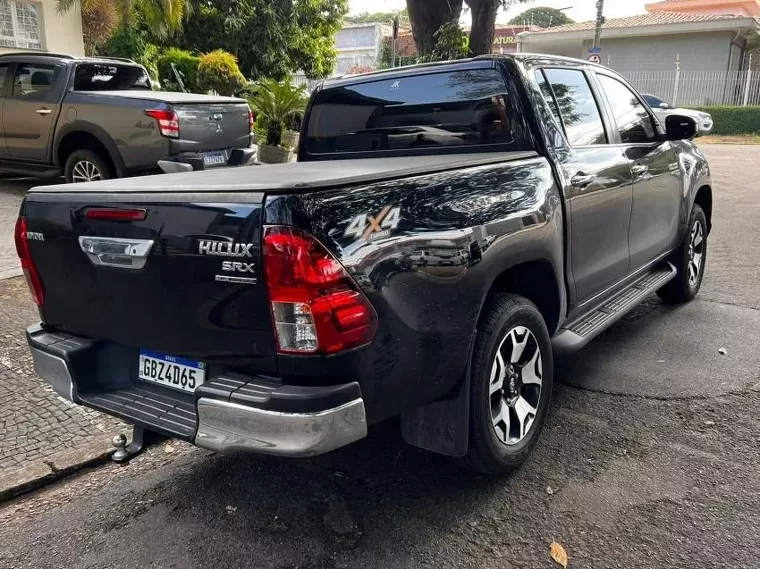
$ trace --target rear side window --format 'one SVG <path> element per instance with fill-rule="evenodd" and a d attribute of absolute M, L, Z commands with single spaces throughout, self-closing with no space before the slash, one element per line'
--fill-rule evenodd
<path fill-rule="evenodd" d="M 150 80 L 145 70 L 141 67 L 133 65 L 115 65 L 89 63 L 78 65 L 75 72 L 74 85 L 74 90 L 81 91 L 146 90 L 151 90 Z"/>
<path fill-rule="evenodd" d="M 19 64 L 16 70 L 14 78 L 12 94 L 13 97 L 34 99 L 35 98 L 44 98 L 45 95 L 52 90 L 59 74 L 60 68 L 54 65 L 42 64 Z"/>
<path fill-rule="evenodd" d="M 611 77 L 599 74 L 598 78 L 609 103 L 620 134 L 622 144 L 652 143 L 657 141 L 657 134 L 652 119 L 644 106 L 633 92 L 623 83 Z"/>
<path fill-rule="evenodd" d="M 562 125 L 562 120 L 558 109 L 550 86 L 541 70 L 536 70 L 535 75 L 539 88 L 545 100 L 558 124 Z"/>
<path fill-rule="evenodd" d="M 458 148 L 487 145 L 502 146 L 506 150 L 531 148 L 524 138 L 522 126 L 502 75 L 495 69 L 481 69 L 385 79 L 323 90 L 315 95 L 306 130 L 306 153 L 314 155 L 385 152 L 432 148 Z"/>
<path fill-rule="evenodd" d="M 543 70 L 551 86 L 568 140 L 572 146 L 580 146 L 606 144 L 608 142 L 600 112 L 584 72 L 579 70 L 551 68 Z"/>

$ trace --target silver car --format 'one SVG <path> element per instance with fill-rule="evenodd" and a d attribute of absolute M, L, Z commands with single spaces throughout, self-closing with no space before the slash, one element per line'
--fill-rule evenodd
<path fill-rule="evenodd" d="M 698 129 L 698 136 L 709 134 L 713 127 L 713 121 L 712 116 L 708 113 L 691 109 L 681 108 L 674 108 L 667 102 L 660 98 L 650 94 L 644 94 L 642 96 L 660 121 L 664 124 L 667 116 L 674 114 L 689 116 L 696 121 Z"/>

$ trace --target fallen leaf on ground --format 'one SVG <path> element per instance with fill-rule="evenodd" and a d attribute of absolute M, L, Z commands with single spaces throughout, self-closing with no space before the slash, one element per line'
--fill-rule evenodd
<path fill-rule="evenodd" d="M 708 426 L 712 426 L 715 425 L 715 421 L 709 420 L 705 421 L 704 420 L 704 424 Z"/>
<path fill-rule="evenodd" d="M 568 561 L 568 556 L 563 546 L 558 543 L 553 541 L 550 545 L 550 555 L 553 561 L 554 561 L 565 569 L 567 569 Z"/>
<path fill-rule="evenodd" d="M 164 448 L 165 453 L 169 454 L 174 452 L 174 448 L 170 445 L 166 444 Z"/>
<path fill-rule="evenodd" d="M 226 510 L 228 514 L 233 513 L 237 511 L 237 507 L 236 506 L 228 505 L 226 506 Z"/>
<path fill-rule="evenodd" d="M 554 488 L 551 486 L 547 486 L 546 491 L 547 494 L 552 495 L 556 493 L 559 488 Z"/>

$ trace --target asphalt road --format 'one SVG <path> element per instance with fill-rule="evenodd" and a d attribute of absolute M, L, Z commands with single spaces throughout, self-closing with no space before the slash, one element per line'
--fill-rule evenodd
<path fill-rule="evenodd" d="M 758 258 L 760 147 L 707 146 L 716 184 L 714 231 L 709 242 L 707 275 L 700 298 L 686 307 L 668 308 L 652 298 L 578 355 L 560 362 L 552 412 L 541 443 L 533 457 L 513 476 L 496 479 L 472 476 L 446 459 L 402 445 L 393 422 L 374 429 L 368 439 L 324 457 L 304 462 L 241 455 L 216 455 L 178 443 L 160 444 L 127 466 L 108 465 L 0 507 L 0 567 L 67 568 L 340 568 L 470 567 L 507 569 L 552 567 L 548 545 L 554 540 L 566 547 L 572 568 L 757 568 L 760 564 L 760 367 L 760 266 Z"/>

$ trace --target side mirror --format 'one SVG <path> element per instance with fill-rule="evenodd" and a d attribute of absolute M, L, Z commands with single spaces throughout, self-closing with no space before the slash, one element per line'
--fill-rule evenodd
<path fill-rule="evenodd" d="M 662 102 L 657 106 L 662 109 L 667 109 L 671 108 L 669 104 L 665 102 Z"/>
<path fill-rule="evenodd" d="M 692 139 L 696 136 L 698 131 L 696 121 L 690 117 L 682 115 L 668 115 L 665 120 L 665 127 L 668 139 L 672 141 L 683 140 L 688 140 Z"/>

